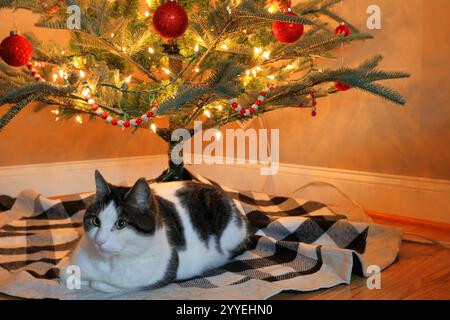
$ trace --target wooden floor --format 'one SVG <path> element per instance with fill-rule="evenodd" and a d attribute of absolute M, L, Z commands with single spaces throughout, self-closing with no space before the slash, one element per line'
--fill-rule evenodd
<path fill-rule="evenodd" d="M 304 300 L 318 300 L 322 299 L 337 300 L 345 300 L 349 299 L 364 300 L 380 299 L 385 300 L 391 300 L 406 299 L 410 300 L 425 299 L 450 300 L 450 250 L 433 246 L 402 242 L 398 261 L 381 274 L 381 290 L 368 290 L 366 283 L 367 279 L 353 275 L 351 285 L 341 285 L 330 289 L 307 293 L 283 293 L 273 298 L 275 299 Z M 441 241 L 450 242 L 450 230 L 431 226 L 413 225 L 403 222 L 390 221 L 385 219 L 375 218 L 375 223 L 386 224 L 402 227 L 405 232 L 419 233 Z"/>
<path fill-rule="evenodd" d="M 355 299 L 359 300 L 376 299 L 390 300 L 397 299 L 427 299 L 450 300 L 450 250 L 433 246 L 402 242 L 398 261 L 381 274 L 381 290 L 369 290 L 366 285 L 366 279 L 354 276 L 350 285 L 342 285 L 329 289 L 306 293 L 284 293 L 277 295 L 272 299 L 303 300 L 313 300 L 327 299 L 340 300 Z M 407 232 L 419 233 L 443 241 L 450 242 L 450 229 L 405 222 L 401 222 L 379 217 L 374 219 L 376 223 L 400 226 Z M 14 298 L 0 294 L 0 300 Z"/>

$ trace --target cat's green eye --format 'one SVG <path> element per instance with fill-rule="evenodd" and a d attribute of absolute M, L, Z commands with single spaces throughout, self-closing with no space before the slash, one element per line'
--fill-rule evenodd
<path fill-rule="evenodd" d="M 92 225 L 93 225 L 97 227 L 99 227 L 101 223 L 99 218 L 97 217 L 93 217 L 91 220 Z"/>
<path fill-rule="evenodd" d="M 123 220 L 124 219 L 120 219 L 116 221 L 116 228 L 120 230 L 121 229 L 125 228 L 127 225 L 127 221 Z"/>

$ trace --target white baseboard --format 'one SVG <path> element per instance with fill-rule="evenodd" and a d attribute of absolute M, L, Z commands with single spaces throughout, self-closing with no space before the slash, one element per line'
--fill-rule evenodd
<path fill-rule="evenodd" d="M 167 164 L 167 157 L 163 155 L 158 155 L 154 156 L 145 156 L 121 158 L 66 162 L 60 163 L 53 163 L 0 167 L 0 194 L 6 194 L 11 196 L 15 196 L 21 191 L 25 189 L 32 189 L 46 196 L 57 196 L 61 195 L 92 191 L 95 189 L 94 178 L 94 172 L 97 168 L 109 182 L 120 185 L 127 185 L 131 184 L 140 177 L 153 178 L 160 174 Z"/>
<path fill-rule="evenodd" d="M 402 216 L 446 223 L 450 223 L 450 181 L 433 179 L 334 169 L 286 164 L 280 164 L 280 169 L 277 175 L 268 178 L 260 175 L 260 165 L 194 165 L 188 167 L 193 171 L 234 188 L 245 190 L 261 190 L 266 184 L 266 191 L 273 194 L 290 196 L 297 188 L 314 181 L 320 181 L 332 183 L 369 210 L 394 214 Z M 167 159 L 166 155 L 149 156 L 56 163 L 0 167 L 0 193 L 15 196 L 24 189 L 33 189 L 47 196 L 77 193 L 94 190 L 93 172 L 98 168 L 110 182 L 123 185 L 132 184 L 138 177 L 155 178 L 166 167 Z M 331 189 L 323 187 L 311 187 L 301 192 L 301 197 L 328 203 L 344 203 L 341 196 Z"/>

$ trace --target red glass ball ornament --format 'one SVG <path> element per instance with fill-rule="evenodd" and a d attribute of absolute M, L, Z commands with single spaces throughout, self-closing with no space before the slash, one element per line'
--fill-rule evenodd
<path fill-rule="evenodd" d="M 346 91 L 350 89 L 352 87 L 348 85 L 340 82 L 335 82 L 335 86 L 337 90 L 342 91 Z"/>
<path fill-rule="evenodd" d="M 304 24 L 298 24 L 278 21 L 274 21 L 272 27 L 273 33 L 275 37 L 279 42 L 288 44 L 296 42 L 303 35 L 304 29 Z M 294 16 L 299 16 L 292 12 L 287 12 L 284 14 Z"/>
<path fill-rule="evenodd" d="M 4 62 L 11 66 L 18 67 L 24 66 L 31 60 L 32 56 L 33 48 L 30 42 L 24 37 L 19 35 L 14 32 L 11 32 L 10 36 L 6 38 L 1 42 L 0 47 L 0 55 Z"/>
<path fill-rule="evenodd" d="M 124 121 L 123 126 L 124 124 L 125 129 L 126 128 L 130 127 L 130 122 L 128 121 Z"/>
<path fill-rule="evenodd" d="M 179 37 L 184 34 L 184 33 L 188 27 L 188 17 L 186 11 L 180 5 L 175 2 L 170 1 L 165 3 L 158 7 L 153 16 L 153 25 L 155 30 L 159 33 L 161 37 L 171 39 Z"/>
<path fill-rule="evenodd" d="M 154 117 L 153 116 L 153 112 L 152 111 L 148 111 L 150 112 L 146 112 L 148 113 L 146 114 L 148 118 Z"/>
<path fill-rule="evenodd" d="M 314 117 L 318 116 L 317 115 L 317 113 L 315 110 L 311 112 L 311 116 Z"/>
<path fill-rule="evenodd" d="M 101 116 L 102 119 L 107 119 L 108 115 L 106 112 L 103 112 Z"/>
<path fill-rule="evenodd" d="M 115 126 L 118 124 L 118 120 L 116 119 L 112 119 L 111 124 Z"/>
<path fill-rule="evenodd" d="M 233 101 L 232 106 L 235 110 L 238 106 L 238 103 L 234 102 Z"/>
<path fill-rule="evenodd" d="M 142 123 L 142 119 L 141 118 L 137 118 L 135 119 L 136 123 L 137 124 L 141 124 Z"/>
<path fill-rule="evenodd" d="M 335 33 L 339 35 L 342 35 L 346 37 L 350 35 L 352 33 L 350 29 L 345 23 L 341 23 L 335 30 Z"/>

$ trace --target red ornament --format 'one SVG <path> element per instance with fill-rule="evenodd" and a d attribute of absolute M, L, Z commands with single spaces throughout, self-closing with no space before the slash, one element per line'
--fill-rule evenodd
<path fill-rule="evenodd" d="M 160 35 L 162 37 L 171 39 L 179 37 L 184 34 L 184 33 L 188 27 L 188 17 L 186 11 L 180 5 L 172 1 L 170 1 L 165 3 L 158 7 L 153 16 L 153 25 L 155 29 Z"/>
<path fill-rule="evenodd" d="M 348 85 L 340 82 L 335 82 L 335 86 L 338 91 L 346 91 L 350 89 L 352 87 Z"/>
<path fill-rule="evenodd" d="M 345 37 L 349 36 L 352 32 L 348 26 L 344 23 L 342 23 L 335 29 L 335 33 L 338 35 L 343 35 Z"/>
<path fill-rule="evenodd" d="M 4 62 L 11 66 L 20 67 L 26 65 L 30 60 L 32 56 L 33 48 L 30 42 L 26 38 L 16 34 L 15 32 L 11 32 L 9 37 L 5 38 L 0 45 L 0 55 Z"/>
<path fill-rule="evenodd" d="M 303 24 L 298 24 L 278 21 L 274 21 L 272 27 L 274 36 L 279 42 L 288 44 L 296 42 L 303 35 L 304 29 Z M 284 14 L 294 16 L 299 16 L 292 12 L 287 12 Z"/>

